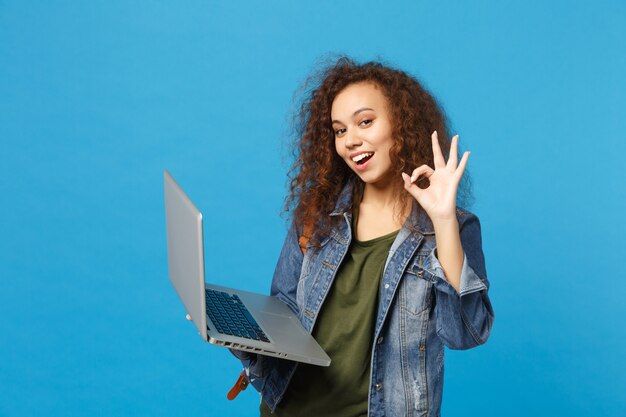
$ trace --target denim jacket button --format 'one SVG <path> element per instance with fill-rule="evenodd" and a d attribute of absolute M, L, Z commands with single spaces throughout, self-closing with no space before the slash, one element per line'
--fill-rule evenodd
<path fill-rule="evenodd" d="M 384 337 L 380 336 L 377 341 L 377 344 L 381 344 L 383 342 L 383 338 Z"/>
<path fill-rule="evenodd" d="M 376 390 L 379 391 L 382 389 L 382 385 L 381 383 L 377 383 L 375 386 Z"/>

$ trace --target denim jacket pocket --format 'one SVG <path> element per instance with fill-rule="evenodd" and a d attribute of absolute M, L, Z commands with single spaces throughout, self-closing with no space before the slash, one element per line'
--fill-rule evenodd
<path fill-rule="evenodd" d="M 318 247 L 311 246 L 311 243 L 307 244 L 307 249 L 304 256 L 296 292 L 296 302 L 301 315 L 305 305 L 307 295 L 311 293 L 314 286 L 314 281 L 316 276 L 319 272 L 320 267 L 319 262 L 316 261 L 320 256 L 326 250 L 326 246 L 333 237 L 332 235 L 323 238 Z"/>
<path fill-rule="evenodd" d="M 418 254 L 413 262 L 410 263 L 404 275 L 402 287 L 403 295 L 403 308 L 409 313 L 413 315 L 418 315 L 425 311 L 430 309 L 432 300 L 431 294 L 432 290 L 432 283 L 428 278 L 429 272 L 424 267 L 426 256 Z"/>

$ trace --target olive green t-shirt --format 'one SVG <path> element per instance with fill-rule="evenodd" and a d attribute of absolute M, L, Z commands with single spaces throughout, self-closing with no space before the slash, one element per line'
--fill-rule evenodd
<path fill-rule="evenodd" d="M 322 367 L 300 363 L 292 379 L 282 400 L 273 415 L 263 400 L 260 409 L 262 417 L 276 416 L 283 417 L 295 416 L 302 417 L 338 416 L 354 417 L 367 415 L 371 357 L 378 301 L 380 282 L 390 248 L 398 231 L 367 241 L 359 241 L 353 240 L 348 252 L 340 267 L 317 319 L 312 334 L 332 360 L 330 367 Z"/>

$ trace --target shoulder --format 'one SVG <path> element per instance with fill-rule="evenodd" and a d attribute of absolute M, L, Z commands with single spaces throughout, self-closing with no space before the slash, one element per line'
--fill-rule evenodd
<path fill-rule="evenodd" d="M 457 219 L 459 223 L 460 229 L 464 226 L 469 223 L 475 223 L 479 225 L 480 223 L 479 217 L 475 213 L 460 207 L 456 207 L 456 213 Z"/>
<path fill-rule="evenodd" d="M 478 217 L 474 213 L 464 208 L 457 206 L 456 209 L 456 213 L 457 217 L 461 217 L 464 216 L 471 217 L 471 216 Z"/>

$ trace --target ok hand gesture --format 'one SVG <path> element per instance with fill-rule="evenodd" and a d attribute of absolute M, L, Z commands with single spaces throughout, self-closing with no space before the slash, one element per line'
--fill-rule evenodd
<path fill-rule="evenodd" d="M 435 170 L 425 164 L 415 169 L 410 176 L 403 172 L 404 187 L 417 201 L 427 213 L 432 222 L 456 220 L 456 197 L 458 185 L 462 177 L 470 152 L 465 152 L 457 167 L 458 158 L 457 154 L 458 150 L 458 134 L 452 138 L 449 158 L 446 164 L 439 144 L 436 130 L 432 135 L 432 142 Z M 430 183 L 428 187 L 424 189 L 419 188 L 415 183 L 421 175 L 429 179 Z"/>

